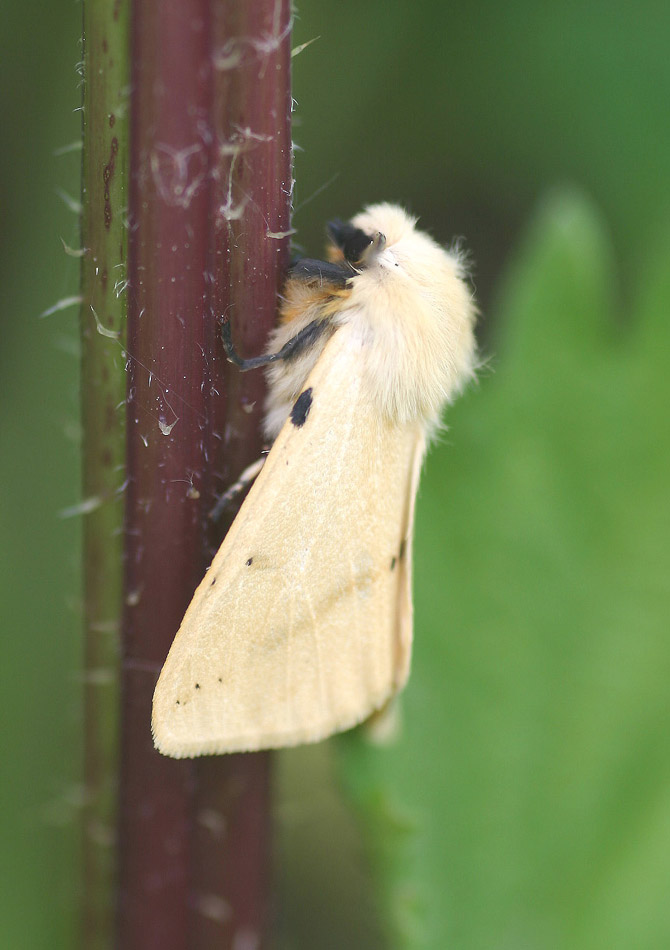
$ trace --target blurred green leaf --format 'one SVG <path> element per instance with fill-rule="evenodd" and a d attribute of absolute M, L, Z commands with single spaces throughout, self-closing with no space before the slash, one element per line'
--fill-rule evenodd
<path fill-rule="evenodd" d="M 627 322 L 614 311 L 616 276 L 607 230 L 590 204 L 574 192 L 553 194 L 538 212 L 504 284 L 493 373 L 483 370 L 480 385 L 449 413 L 450 432 L 429 460 L 420 495 L 415 561 L 416 643 L 413 674 L 404 698 L 400 740 L 386 748 L 372 746 L 362 733 L 341 739 L 342 770 L 361 812 L 394 948 L 526 948 L 556 950 L 670 947 L 670 733 L 668 616 L 670 577 L 670 468 L 668 350 L 670 289 L 665 255 L 652 256 L 640 301 Z"/>

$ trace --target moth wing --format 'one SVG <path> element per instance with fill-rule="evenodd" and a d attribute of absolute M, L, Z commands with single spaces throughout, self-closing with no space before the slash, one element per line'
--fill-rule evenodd
<path fill-rule="evenodd" d="M 410 548 L 414 499 L 424 448 L 423 429 L 417 424 L 401 428 L 381 418 L 366 394 L 361 367 L 363 343 L 347 325 L 339 329 L 326 346 L 203 581 L 197 589 L 163 667 L 154 695 L 152 728 L 157 749 L 174 757 L 270 748 L 315 741 L 364 720 L 404 684 L 408 673 L 412 631 Z"/>

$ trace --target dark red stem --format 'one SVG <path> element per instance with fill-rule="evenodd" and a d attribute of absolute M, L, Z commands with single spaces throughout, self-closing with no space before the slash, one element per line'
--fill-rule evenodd
<path fill-rule="evenodd" d="M 177 762 L 160 756 L 152 747 L 150 731 L 151 699 L 157 675 L 192 594 L 221 536 L 214 537 L 206 516 L 217 492 L 260 453 L 258 422 L 264 393 L 262 374 L 240 375 L 226 364 L 219 338 L 218 319 L 229 313 L 239 348 L 246 354 L 258 352 L 275 318 L 277 295 L 287 262 L 291 181 L 289 0 L 186 0 L 173 4 L 134 0 L 132 23 L 131 161 L 128 354 L 128 479 L 126 521 L 126 595 L 122 666 L 119 946 L 126 950 L 261 947 L 268 899 L 269 859 L 269 756 L 262 754 Z"/>

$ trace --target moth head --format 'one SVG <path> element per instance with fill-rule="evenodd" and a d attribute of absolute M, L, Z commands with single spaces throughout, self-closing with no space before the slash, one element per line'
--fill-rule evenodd
<path fill-rule="evenodd" d="M 408 214 L 402 207 L 388 203 L 380 203 L 367 207 L 352 219 L 349 226 L 368 235 L 380 232 L 385 235 L 385 247 L 392 248 L 417 233 L 415 227 L 418 219 Z"/>
<path fill-rule="evenodd" d="M 378 229 L 367 230 L 356 226 L 353 222 L 343 222 L 338 219 L 328 222 L 327 231 L 332 244 L 330 250 L 330 260 L 344 260 L 358 270 L 369 265 L 386 246 L 386 235 Z"/>
<path fill-rule="evenodd" d="M 463 277 L 465 273 L 462 259 L 455 253 L 446 251 L 427 234 L 416 228 L 417 219 L 398 206 L 387 203 L 370 205 L 348 222 L 336 220 L 329 223 L 328 232 L 331 242 L 329 257 L 332 261 L 347 262 L 359 272 L 380 267 L 387 271 L 395 271 L 417 281 L 419 285 L 430 286 L 435 283 L 435 277 L 450 280 Z"/>

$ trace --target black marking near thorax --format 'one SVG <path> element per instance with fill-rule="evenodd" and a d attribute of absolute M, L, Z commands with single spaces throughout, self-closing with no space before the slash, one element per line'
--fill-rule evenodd
<path fill-rule="evenodd" d="M 345 288 L 348 282 L 357 272 L 347 261 L 336 263 L 307 258 L 302 258 L 293 262 L 289 271 L 289 277 L 301 280 L 311 284 L 338 289 Z"/>
<path fill-rule="evenodd" d="M 338 219 L 328 223 L 328 231 L 335 245 L 340 248 L 346 260 L 354 264 L 362 260 L 373 241 L 373 237 L 349 223 L 344 223 Z"/>
<path fill-rule="evenodd" d="M 299 428 L 303 426 L 311 409 L 312 401 L 312 388 L 310 387 L 301 393 L 293 406 L 290 415 L 291 421 L 295 427 Z"/>

